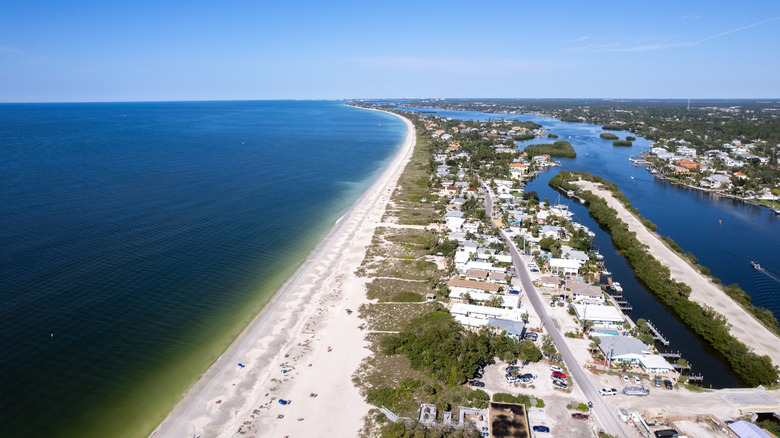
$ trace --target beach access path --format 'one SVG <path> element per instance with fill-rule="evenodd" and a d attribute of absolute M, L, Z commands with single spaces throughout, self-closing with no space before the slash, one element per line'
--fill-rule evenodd
<path fill-rule="evenodd" d="M 672 278 L 691 287 L 690 299 L 704 306 L 708 306 L 725 317 L 730 327 L 731 334 L 751 348 L 759 355 L 768 355 L 775 365 L 780 365 L 780 339 L 731 298 L 708 278 L 696 270 L 663 242 L 656 234 L 645 227 L 638 218 L 629 212 L 622 203 L 615 198 L 610 191 L 596 183 L 588 181 L 576 181 L 576 185 L 606 200 L 609 206 L 618 212 L 618 217 L 628 225 L 630 231 L 635 232 L 638 240 L 649 248 L 649 252 L 662 264 L 670 269 Z"/>
<path fill-rule="evenodd" d="M 416 141 L 415 128 L 408 119 L 401 117 L 406 125 L 407 133 L 402 146 L 383 172 L 333 228 L 302 265 L 224 354 L 216 361 L 154 432 L 153 437 L 187 437 L 280 436 L 356 436 L 363 425 L 363 418 L 371 408 L 352 381 L 352 377 L 363 359 L 370 354 L 357 309 L 368 301 L 364 284 L 371 279 L 357 277 L 355 273 L 363 259 L 400 176 L 411 157 Z M 292 403 L 281 405 L 280 398 Z"/>

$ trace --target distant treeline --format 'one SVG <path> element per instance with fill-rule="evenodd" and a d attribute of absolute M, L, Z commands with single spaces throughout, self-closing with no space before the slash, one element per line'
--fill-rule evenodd
<path fill-rule="evenodd" d="M 529 158 L 540 155 L 549 155 L 553 157 L 576 158 L 576 152 L 572 146 L 568 141 L 557 141 L 551 144 L 536 144 L 527 146 L 524 150 L 527 153 Z"/>
<path fill-rule="evenodd" d="M 772 362 L 769 356 L 760 356 L 731 334 L 726 319 L 709 307 L 701 305 L 688 299 L 691 289 L 687 284 L 677 282 L 671 277 L 670 270 L 651 255 L 645 251 L 644 246 L 622 220 L 618 218 L 617 212 L 609 206 L 605 200 L 587 191 L 582 191 L 571 182 L 580 179 L 602 183 L 634 214 L 653 230 L 655 225 L 641 218 L 638 212 L 616 186 L 599 177 L 587 173 L 562 171 L 548 182 L 551 187 L 575 191 L 584 199 L 592 217 L 610 232 L 614 246 L 628 259 L 636 275 L 652 293 L 666 305 L 673 309 L 681 321 L 706 340 L 727 359 L 732 368 L 747 385 L 754 386 L 761 384 L 775 384 L 778 378 L 778 369 Z M 764 324 L 773 323 L 776 331 L 777 321 L 773 316 L 771 321 L 764 320 Z M 736 296 L 733 292 L 728 295 Z"/>

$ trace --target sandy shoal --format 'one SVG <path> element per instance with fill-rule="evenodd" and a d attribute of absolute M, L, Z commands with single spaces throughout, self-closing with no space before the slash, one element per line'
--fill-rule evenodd
<path fill-rule="evenodd" d="M 354 274 L 362 261 L 400 175 L 411 157 L 415 144 L 415 129 L 409 120 L 402 118 L 408 129 L 404 143 L 384 171 L 338 222 L 302 265 L 233 344 L 210 368 L 154 432 L 153 437 L 193 437 L 268 436 L 285 437 L 355 436 L 363 425 L 362 418 L 370 408 L 353 383 L 352 376 L 363 359 L 370 354 L 357 310 L 367 299 L 365 291 L 366 278 L 357 278 Z M 289 405 L 278 404 L 279 399 L 292 400 Z"/>
<path fill-rule="evenodd" d="M 768 355 L 775 365 L 780 365 L 779 338 L 732 299 L 722 290 L 705 276 L 679 257 L 675 252 L 665 245 L 655 233 L 650 231 L 613 196 L 611 192 L 592 182 L 586 181 L 579 181 L 574 183 L 606 200 L 609 206 L 618 211 L 618 217 L 628 225 L 630 231 L 635 232 L 638 240 L 649 248 L 650 253 L 662 264 L 670 269 L 672 278 L 691 287 L 692 291 L 689 298 L 699 304 L 709 306 L 725 317 L 730 327 L 731 334 L 751 348 L 759 355 Z"/>

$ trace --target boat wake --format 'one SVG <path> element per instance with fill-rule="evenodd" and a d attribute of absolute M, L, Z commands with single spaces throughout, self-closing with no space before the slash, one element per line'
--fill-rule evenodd
<path fill-rule="evenodd" d="M 770 272 L 765 268 L 754 262 L 750 262 L 755 270 L 765 275 L 779 283 L 780 283 L 780 278 L 779 278 Z"/>

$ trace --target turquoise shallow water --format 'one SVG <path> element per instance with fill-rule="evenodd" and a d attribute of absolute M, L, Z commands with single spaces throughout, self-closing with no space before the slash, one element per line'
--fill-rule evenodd
<path fill-rule="evenodd" d="M 256 314 L 383 167 L 400 145 L 406 128 L 395 116 L 347 107 L 339 102 L 210 102 L 0 105 L 0 196 L 2 200 L 0 260 L 0 332 L 3 348 L 0 364 L 0 426 L 1 436 L 144 436 L 151 431 L 180 396 Z"/>

